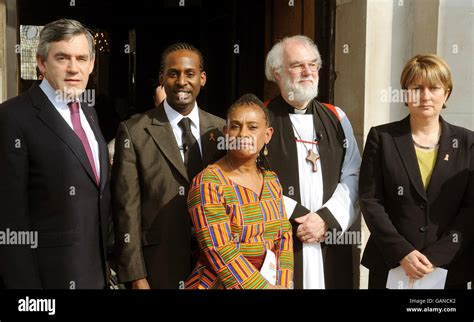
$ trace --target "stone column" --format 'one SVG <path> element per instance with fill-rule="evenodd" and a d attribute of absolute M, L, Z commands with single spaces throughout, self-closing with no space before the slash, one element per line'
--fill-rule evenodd
<path fill-rule="evenodd" d="M 0 0 L 0 103 L 18 94 L 18 76 L 19 72 L 18 63 L 18 56 L 15 51 L 17 43 L 18 26 L 17 21 L 17 11 L 16 0 Z"/>
<path fill-rule="evenodd" d="M 6 97 L 6 55 L 5 51 L 6 27 L 6 9 L 5 0 L 0 0 L 0 102 L 5 101 Z"/>

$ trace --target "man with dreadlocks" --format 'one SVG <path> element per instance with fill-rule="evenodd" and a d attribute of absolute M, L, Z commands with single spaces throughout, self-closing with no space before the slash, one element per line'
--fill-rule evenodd
<path fill-rule="evenodd" d="M 220 158 L 224 152 L 218 150 L 218 140 L 225 121 L 198 108 L 196 100 L 201 88 L 206 82 L 203 57 L 199 50 L 187 43 L 178 43 L 166 48 L 161 57 L 160 68 L 160 81 L 166 93 L 166 99 L 157 107 L 136 118 L 121 123 L 116 138 L 116 151 L 112 173 L 113 214 L 115 225 L 117 266 L 119 281 L 135 289 L 169 289 L 183 286 L 199 256 L 195 251 L 197 247 L 186 205 L 188 189 L 194 176 L 206 166 Z"/>

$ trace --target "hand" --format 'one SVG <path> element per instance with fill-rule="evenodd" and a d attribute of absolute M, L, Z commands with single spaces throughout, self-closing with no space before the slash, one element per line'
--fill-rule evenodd
<path fill-rule="evenodd" d="M 404 270 L 406 274 L 410 279 L 414 279 L 416 280 L 424 277 L 432 272 L 433 272 L 434 268 L 426 256 L 416 250 L 414 250 L 403 258 L 400 262 L 400 264 Z"/>
<path fill-rule="evenodd" d="M 279 285 L 273 285 L 269 283 L 267 289 L 273 289 L 271 290 L 281 289 L 279 290 L 284 289 L 288 289 L 284 287 Z"/>
<path fill-rule="evenodd" d="M 163 85 L 158 85 L 155 90 L 154 97 L 155 106 L 157 107 L 163 102 L 166 97 L 166 94 Z"/>
<path fill-rule="evenodd" d="M 150 289 L 149 283 L 148 282 L 146 278 L 142 278 L 144 279 L 139 279 L 131 282 L 131 285 L 132 289 Z"/>
<path fill-rule="evenodd" d="M 296 234 L 300 241 L 304 243 L 310 243 L 323 242 L 325 238 L 325 233 L 329 227 L 321 217 L 317 213 L 311 212 L 304 216 L 296 218 L 295 221 L 299 224 Z"/>

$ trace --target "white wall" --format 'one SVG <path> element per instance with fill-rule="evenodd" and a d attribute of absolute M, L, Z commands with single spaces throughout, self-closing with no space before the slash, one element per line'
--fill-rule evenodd
<path fill-rule="evenodd" d="M 442 114 L 449 122 L 474 130 L 474 0 L 440 0 L 437 53 L 446 60 L 452 71 L 453 83 L 453 92 L 447 103 L 447 107 Z"/>

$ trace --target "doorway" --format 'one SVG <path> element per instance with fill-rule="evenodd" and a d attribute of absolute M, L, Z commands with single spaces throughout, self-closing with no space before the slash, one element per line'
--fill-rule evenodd
<path fill-rule="evenodd" d="M 242 94 L 250 92 L 265 100 L 275 93 L 268 91 L 264 73 L 265 56 L 271 44 L 286 35 L 304 33 L 318 41 L 322 57 L 326 65 L 320 76 L 320 99 L 331 102 L 333 84 L 331 35 L 333 28 L 331 0 L 295 0 L 291 8 L 286 0 L 239 0 L 219 1 L 197 0 L 135 0 L 128 5 L 109 0 L 49 0 L 46 7 L 42 1 L 17 0 L 19 26 L 42 26 L 51 21 L 62 18 L 76 19 L 91 29 L 103 46 L 97 48 L 96 65 L 87 87 L 95 89 L 96 97 L 95 106 L 104 136 L 107 141 L 114 138 L 119 122 L 137 113 L 141 113 L 153 108 L 153 92 L 158 83 L 160 54 L 168 46 L 177 42 L 187 42 L 202 50 L 208 80 L 198 99 L 198 105 L 210 113 L 223 117 L 228 107 Z M 293 16 L 293 20 L 281 20 L 286 10 L 298 12 L 301 16 Z M 22 79 L 21 91 L 27 90 L 35 80 Z M 275 28 L 268 24 L 279 26 Z"/>

